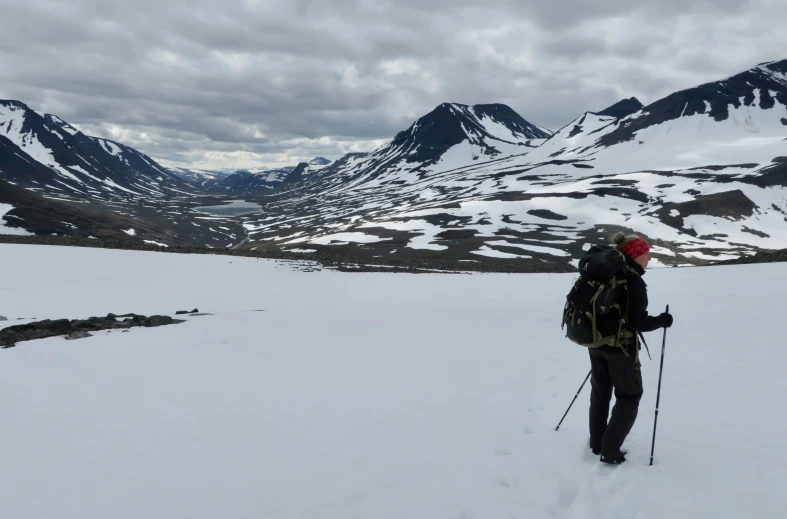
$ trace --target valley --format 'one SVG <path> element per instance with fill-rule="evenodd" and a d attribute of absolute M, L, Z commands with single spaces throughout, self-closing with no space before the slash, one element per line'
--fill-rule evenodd
<path fill-rule="evenodd" d="M 656 266 L 688 266 L 738 260 L 787 247 L 787 150 L 787 60 L 765 63 L 726 79 L 675 93 L 646 106 L 631 97 L 598 112 L 586 112 L 556 132 L 534 125 L 505 105 L 442 104 L 377 149 L 367 153 L 350 153 L 334 161 L 321 157 L 283 169 L 228 172 L 163 168 L 151 158 L 119 143 L 86 136 L 58 117 L 34 112 L 21 102 L 0 102 L 0 203 L 7 206 L 1 221 L 6 234 L 101 240 L 135 240 L 154 246 L 236 250 L 252 255 L 292 256 L 379 265 L 445 262 L 459 268 L 523 271 L 569 271 L 589 246 L 620 230 L 640 233 L 651 241 Z"/>

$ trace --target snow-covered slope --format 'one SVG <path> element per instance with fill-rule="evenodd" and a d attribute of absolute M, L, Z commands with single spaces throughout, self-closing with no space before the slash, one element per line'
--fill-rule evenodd
<path fill-rule="evenodd" d="M 468 152 L 474 143 L 468 114 L 479 111 L 445 104 L 423 120 L 431 121 L 452 114 L 467 138 L 454 145 L 449 132 L 430 133 L 422 120 L 403 132 L 389 145 L 369 155 L 347 157 L 289 189 L 267 204 L 264 217 L 246 223 L 253 241 L 268 241 L 294 247 L 347 245 L 379 255 L 432 255 L 462 259 L 515 258 L 536 265 L 547 263 L 568 265 L 576 261 L 585 245 L 601 232 L 626 228 L 644 234 L 657 244 L 656 255 L 663 263 L 691 263 L 747 255 L 761 248 L 786 248 L 787 189 L 787 60 L 763 64 L 727 79 L 678 92 L 643 108 L 637 99 L 626 100 L 598 113 L 588 112 L 544 140 L 519 141 L 518 154 L 500 144 L 507 152 L 492 156 Z M 484 133 L 487 144 L 478 148 L 490 150 L 492 140 Z M 446 135 L 441 149 L 437 136 Z"/>
<path fill-rule="evenodd" d="M 248 248 L 340 249 L 339 254 L 408 260 L 428 258 L 495 263 L 500 257 L 534 269 L 568 269 L 601 231 L 630 230 L 643 234 L 655 244 L 654 255 L 663 264 L 694 264 L 744 256 L 763 249 L 787 248 L 787 60 L 765 63 L 729 78 L 677 92 L 644 107 L 636 98 L 625 99 L 603 110 L 587 112 L 553 133 L 530 123 L 503 104 L 467 106 L 445 102 L 373 152 L 349 154 L 332 163 L 322 160 L 264 172 L 240 171 L 225 178 L 208 179 L 200 185 L 201 192 L 241 198 L 263 205 L 262 213 L 237 219 L 233 223 L 244 227 L 247 237 L 232 231 L 233 245 Z M 156 171 L 126 178 L 133 153 L 118 144 L 86 137 L 59 119 L 30 112 L 24 105 L 6 103 L 0 125 L 0 176 L 12 170 L 25 172 L 17 181 L 53 196 L 80 197 L 102 202 L 124 196 L 134 199 L 180 193 L 165 179 L 151 180 Z M 102 177 L 116 170 L 99 161 L 96 172 L 78 162 L 87 155 L 74 149 L 89 144 L 99 149 L 103 159 L 125 164 L 121 176 Z M 157 215 L 172 219 L 172 230 L 180 233 L 191 227 L 174 221 L 197 204 L 157 208 Z M 187 199 L 198 188 L 180 181 Z M 214 243 L 215 235 L 208 239 L 200 233 L 200 243 Z"/>
<path fill-rule="evenodd" d="M 484 156 L 496 156 L 502 154 L 520 153 L 533 142 L 547 138 L 549 134 L 528 122 L 506 105 L 496 104 L 470 106 L 453 103 L 445 103 L 417 121 L 407 130 L 398 134 L 389 146 L 392 151 L 396 151 L 410 162 L 420 162 L 426 165 L 436 162 L 450 149 L 460 144 L 469 149 L 475 161 Z"/>
<path fill-rule="evenodd" d="M 296 166 L 291 166 L 254 172 L 247 170 L 239 170 L 229 176 L 205 182 L 202 187 L 209 192 L 239 195 L 264 193 L 290 183 L 299 182 L 307 176 L 325 168 L 331 162 L 323 163 L 315 158 L 318 161 L 304 162 L 300 163 Z"/>
<path fill-rule="evenodd" d="M 207 182 L 203 184 L 204 189 L 211 192 L 233 194 L 255 193 L 264 192 L 273 189 L 286 180 L 297 167 L 287 167 L 283 168 L 267 170 L 255 173 L 247 170 L 239 170 L 228 176 Z M 298 167 L 306 167 L 305 163 Z"/>
<path fill-rule="evenodd" d="M 78 238 L 123 239 L 156 244 L 211 247 L 227 247 L 244 240 L 241 224 L 233 220 L 210 218 L 193 210 L 201 204 L 194 196 L 198 189 L 197 185 L 188 183 L 156 163 L 153 159 L 121 143 L 85 135 L 58 117 L 33 111 L 21 102 L 0 100 L 0 202 L 14 207 L 0 217 L 1 233 L 34 234 L 41 236 L 58 235 Z"/>
<path fill-rule="evenodd" d="M 524 153 L 542 143 L 551 134 L 531 124 L 506 105 L 496 104 L 470 106 L 453 103 L 443 103 L 431 112 L 415 121 L 409 129 L 401 132 L 390 142 L 367 154 L 352 153 L 333 163 L 316 171 L 313 166 L 304 171 L 303 178 L 312 185 L 320 185 L 319 190 L 332 192 L 337 190 L 346 191 L 360 189 L 368 193 L 388 185 L 415 185 L 419 178 L 453 170 L 462 166 L 487 162 L 495 158 Z"/>
<path fill-rule="evenodd" d="M 295 166 L 287 166 L 280 168 L 258 170 L 252 169 L 237 170 L 233 174 L 220 178 L 213 179 L 202 184 L 203 188 L 212 192 L 234 194 L 239 195 L 261 193 L 289 184 L 299 182 L 311 175 L 324 169 L 333 162 L 322 157 L 316 157 L 307 163 L 303 162 Z"/>
<path fill-rule="evenodd" d="M 33 234 L 17 227 L 13 227 L 6 224 L 4 220 L 6 215 L 15 208 L 12 204 L 5 203 L 0 202 L 0 234 L 23 236 L 29 235 Z"/>
<path fill-rule="evenodd" d="M 206 182 L 218 180 L 228 177 L 231 173 L 227 173 L 217 170 L 208 170 L 188 168 L 172 167 L 167 169 L 175 175 L 184 180 L 194 185 L 200 186 L 206 183 Z"/>
<path fill-rule="evenodd" d="M 317 157 L 311 160 L 307 163 L 311 166 L 325 166 L 330 165 L 333 161 L 330 160 L 323 157 Z"/>
<path fill-rule="evenodd" d="M 648 467 L 662 333 L 647 334 L 654 360 L 643 359 L 644 394 L 639 417 L 626 444 L 630 461 L 619 467 L 602 466 L 587 450 L 587 385 L 557 434 L 554 429 L 589 369 L 586 351 L 565 339 L 556 321 L 574 275 L 451 275 L 357 274 L 293 271 L 281 262 L 240 258 L 0 245 L 3 268 L 15 274 L 5 279 L 0 312 L 16 325 L 18 318 L 76 318 L 126 312 L 169 314 L 196 307 L 207 314 L 178 325 L 104 333 L 77 342 L 54 338 L 24 343 L 0 353 L 4 450 L 0 475 L 0 516 L 10 518 L 167 517 L 255 519 L 436 518 L 560 518 L 725 519 L 782 517 L 787 505 L 787 445 L 784 441 L 787 352 L 779 325 L 784 291 L 776 281 L 787 276 L 786 264 L 684 269 L 651 269 L 647 274 L 652 313 L 669 303 L 676 319 L 667 336 L 654 467 Z"/>
<path fill-rule="evenodd" d="M 87 136 L 55 115 L 37 113 L 21 102 L 0 100 L 0 177 L 40 191 L 78 198 L 124 198 L 133 197 L 160 198 L 193 189 L 176 176 L 145 155 L 125 145 L 105 139 Z"/>

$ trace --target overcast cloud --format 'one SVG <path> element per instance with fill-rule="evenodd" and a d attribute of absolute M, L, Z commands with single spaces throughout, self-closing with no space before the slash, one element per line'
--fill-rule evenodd
<path fill-rule="evenodd" d="M 782 0 L 738 0 L 704 1 L 664 0 L 640 2 L 628 0 L 565 1 L 479 0 L 279 0 L 212 1 L 128 0 L 0 0 L 0 98 L 21 100 L 36 110 L 57 114 L 92 135 L 108 137 L 137 148 L 168 165 L 216 168 L 289 165 L 321 155 L 335 160 L 348 151 L 366 151 L 382 143 L 443 102 L 507 104 L 532 123 L 557 130 L 587 110 L 600 110 L 625 97 L 637 96 L 645 105 L 673 92 L 741 72 L 761 62 L 787 58 L 787 3 Z"/>

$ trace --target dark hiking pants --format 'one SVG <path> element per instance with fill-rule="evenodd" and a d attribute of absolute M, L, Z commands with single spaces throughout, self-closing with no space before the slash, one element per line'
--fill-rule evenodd
<path fill-rule="evenodd" d="M 600 449 L 604 455 L 613 456 L 618 454 L 637 417 L 638 407 L 643 391 L 640 365 L 633 352 L 627 357 L 620 349 L 603 347 L 590 350 L 591 370 L 591 400 L 589 417 L 590 435 L 590 446 L 594 449 Z M 610 417 L 609 408 L 614 387 L 616 401 Z"/>

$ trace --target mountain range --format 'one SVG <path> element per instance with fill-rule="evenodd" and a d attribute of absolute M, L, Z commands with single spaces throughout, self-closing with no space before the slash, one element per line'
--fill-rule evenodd
<path fill-rule="evenodd" d="M 331 250 L 382 261 L 406 258 L 436 258 L 467 262 L 518 262 L 536 269 L 545 265 L 571 267 L 588 246 L 616 230 L 635 231 L 651 239 L 656 262 L 668 265 L 699 264 L 751 255 L 762 250 L 787 248 L 787 190 L 787 59 L 761 64 L 731 77 L 677 92 L 646 106 L 634 98 L 625 99 L 603 110 L 586 113 L 554 132 L 530 123 L 505 104 L 442 104 L 371 153 L 351 153 L 333 162 L 321 158 L 276 170 L 223 172 L 163 168 L 151 158 L 117 142 L 86 136 L 54 115 L 39 114 L 18 101 L 0 101 L 0 178 L 53 203 L 87 205 L 144 222 L 151 241 L 260 250 L 273 248 L 300 251 Z M 0 204 L 12 206 L 0 222 L 33 233 L 84 234 L 78 225 L 57 230 L 27 227 L 25 217 L 16 213 L 15 199 L 0 186 Z M 207 217 L 195 210 L 201 205 L 221 204 L 237 198 L 260 205 L 262 214 Z M 184 232 L 189 223 L 204 230 Z"/>

